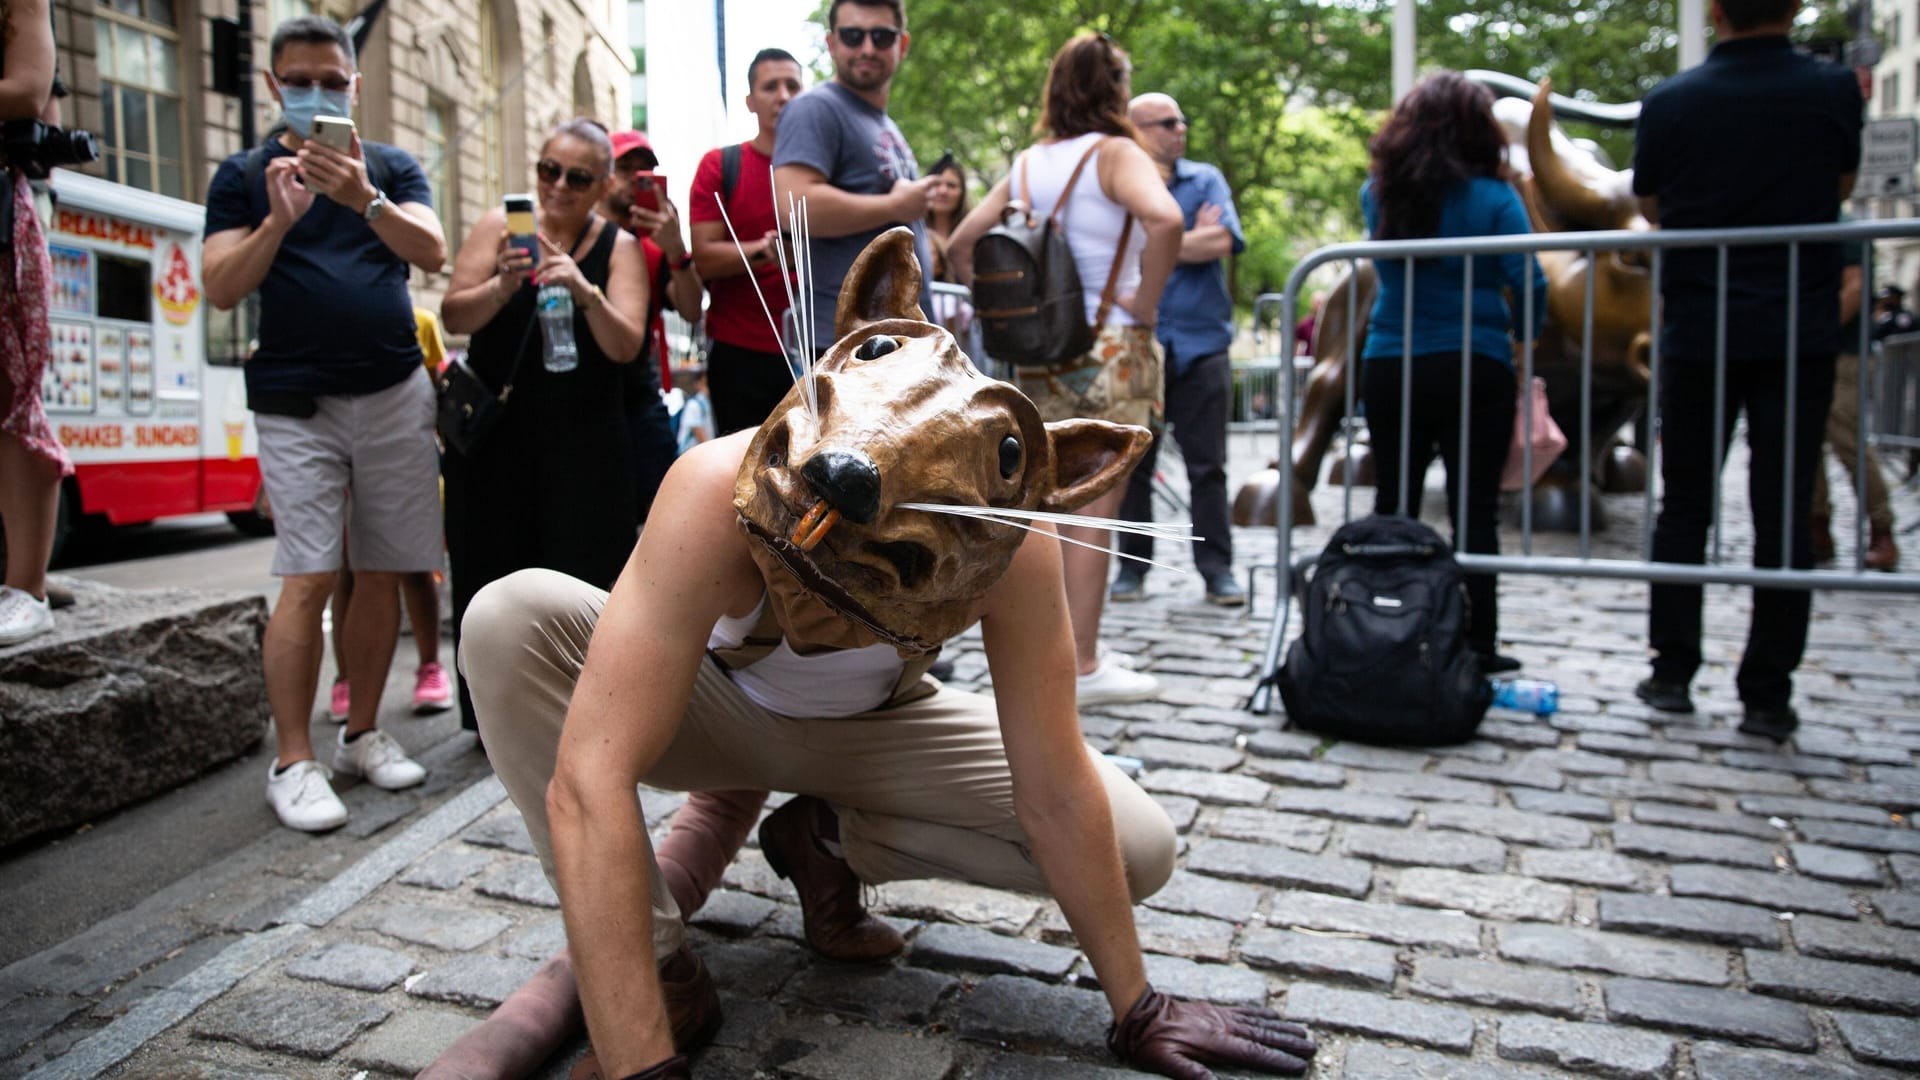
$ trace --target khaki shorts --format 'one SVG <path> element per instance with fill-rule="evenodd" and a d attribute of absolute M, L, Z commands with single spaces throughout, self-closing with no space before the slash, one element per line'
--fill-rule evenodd
<path fill-rule="evenodd" d="M 401 572 L 432 570 L 439 566 L 444 532 L 438 488 L 438 454 L 433 432 L 435 395 L 425 368 L 415 367 L 410 377 L 390 388 L 369 394 L 318 396 L 316 414 L 308 419 L 255 413 L 261 473 L 272 507 L 278 541 L 271 572 L 279 576 L 337 571 L 343 566 L 343 530 L 349 534 L 352 565 L 355 570 Z"/>
<path fill-rule="evenodd" d="M 1157 432 L 1162 425 L 1164 382 L 1164 358 L 1150 327 L 1105 325 L 1099 330 L 1094 345 L 1086 354 L 1055 367 L 1017 367 L 1012 380 L 1015 386 L 1035 402 L 1045 422 L 1083 418 L 1137 425 Z"/>

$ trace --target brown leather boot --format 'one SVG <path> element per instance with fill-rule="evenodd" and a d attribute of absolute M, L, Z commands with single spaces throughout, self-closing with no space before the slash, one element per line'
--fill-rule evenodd
<path fill-rule="evenodd" d="M 671 832 L 656 850 L 656 861 L 663 879 L 679 908 L 682 919 L 688 919 L 702 906 L 749 835 L 767 798 L 763 791 L 693 792 L 688 801 L 673 815 Z"/>
<path fill-rule="evenodd" d="M 1870 540 L 1864 555 L 1863 564 L 1866 569 L 1875 571 L 1890 572 L 1897 568 L 1899 560 L 1899 552 L 1890 527 L 1872 526 Z"/>
<path fill-rule="evenodd" d="M 1829 516 L 1821 514 L 1813 514 L 1811 520 L 1811 537 L 1813 558 L 1817 564 L 1824 564 L 1833 562 L 1836 556 L 1835 542 L 1831 533 Z"/>
<path fill-rule="evenodd" d="M 877 962 L 891 957 L 904 950 L 905 939 L 894 929 L 865 911 L 860 896 L 860 882 L 843 859 L 830 855 L 820 842 L 822 831 L 836 827 L 832 810 L 820 798 L 796 797 L 769 816 L 759 827 L 760 849 L 776 874 L 793 882 L 801 902 L 805 936 L 809 945 L 827 958 L 849 962 Z"/>
<path fill-rule="evenodd" d="M 708 1044 L 718 1031 L 722 1020 L 720 1004 L 712 977 L 703 962 L 690 948 L 683 946 L 659 966 L 658 975 L 675 1048 L 681 1053 L 690 1053 Z"/>

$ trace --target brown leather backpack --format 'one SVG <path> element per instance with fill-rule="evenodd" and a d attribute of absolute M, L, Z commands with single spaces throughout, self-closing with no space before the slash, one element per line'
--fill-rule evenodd
<path fill-rule="evenodd" d="M 998 225 L 978 239 L 973 250 L 974 271 L 972 293 L 988 356 L 1023 366 L 1057 366 L 1091 349 L 1097 330 L 1114 303 L 1113 289 L 1129 241 L 1133 216 L 1127 215 L 1093 326 L 1086 319 L 1082 286 L 1061 220 L 1075 185 L 1092 155 L 1109 140 L 1102 139 L 1087 150 L 1073 170 L 1052 213 L 1044 220 L 1034 217 L 1027 177 L 1027 156 L 1024 152 L 1018 163 L 1021 197 L 1007 201 Z"/>

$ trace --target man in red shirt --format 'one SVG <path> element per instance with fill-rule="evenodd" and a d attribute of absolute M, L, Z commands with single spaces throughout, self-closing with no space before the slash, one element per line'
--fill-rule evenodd
<path fill-rule="evenodd" d="M 657 191 L 659 210 L 650 210 L 634 203 L 635 176 L 654 171 L 659 161 L 646 136 L 637 130 L 612 133 L 615 181 L 599 208 L 604 214 L 640 239 L 649 282 L 647 345 L 628 370 L 626 382 L 629 411 L 629 428 L 634 448 L 636 495 L 643 520 L 675 455 L 676 443 L 668 411 L 658 392 L 670 383 L 670 362 L 662 312 L 670 300 L 675 311 L 690 324 L 700 320 L 703 290 L 700 275 L 682 237 L 678 212 L 664 190 Z"/>
<path fill-rule="evenodd" d="M 778 119 L 787 102 L 802 91 L 800 64 L 787 52 L 770 48 L 759 51 L 749 66 L 749 93 L 744 102 L 758 120 L 758 132 L 752 141 L 709 151 L 700 162 L 692 182 L 689 211 L 694 259 L 711 292 L 707 331 L 712 343 L 706 366 L 717 435 L 760 425 L 793 385 L 793 375 L 769 318 L 780 320 L 789 306 L 777 252 L 778 232 L 771 183 L 771 164 Z M 730 221 L 747 256 L 744 265 L 725 222 Z"/>

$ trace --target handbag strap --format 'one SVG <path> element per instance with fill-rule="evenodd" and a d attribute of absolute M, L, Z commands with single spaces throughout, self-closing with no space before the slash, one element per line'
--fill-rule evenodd
<path fill-rule="evenodd" d="M 1094 319 L 1094 327 L 1096 331 L 1103 326 L 1115 303 L 1114 287 L 1124 261 L 1133 223 L 1133 215 L 1129 212 L 1125 218 L 1119 240 Z M 1094 154 L 1104 146 L 1115 141 L 1117 137 L 1108 137 L 1097 140 L 1085 151 L 1072 171 L 1056 204 L 1048 219 L 1050 227 L 1058 227 L 1068 204 L 1069 198 L 1084 169 Z M 1031 150 L 1022 153 L 1020 160 L 1021 197 L 1029 208 L 1033 205 L 1028 179 L 1027 163 Z"/>

